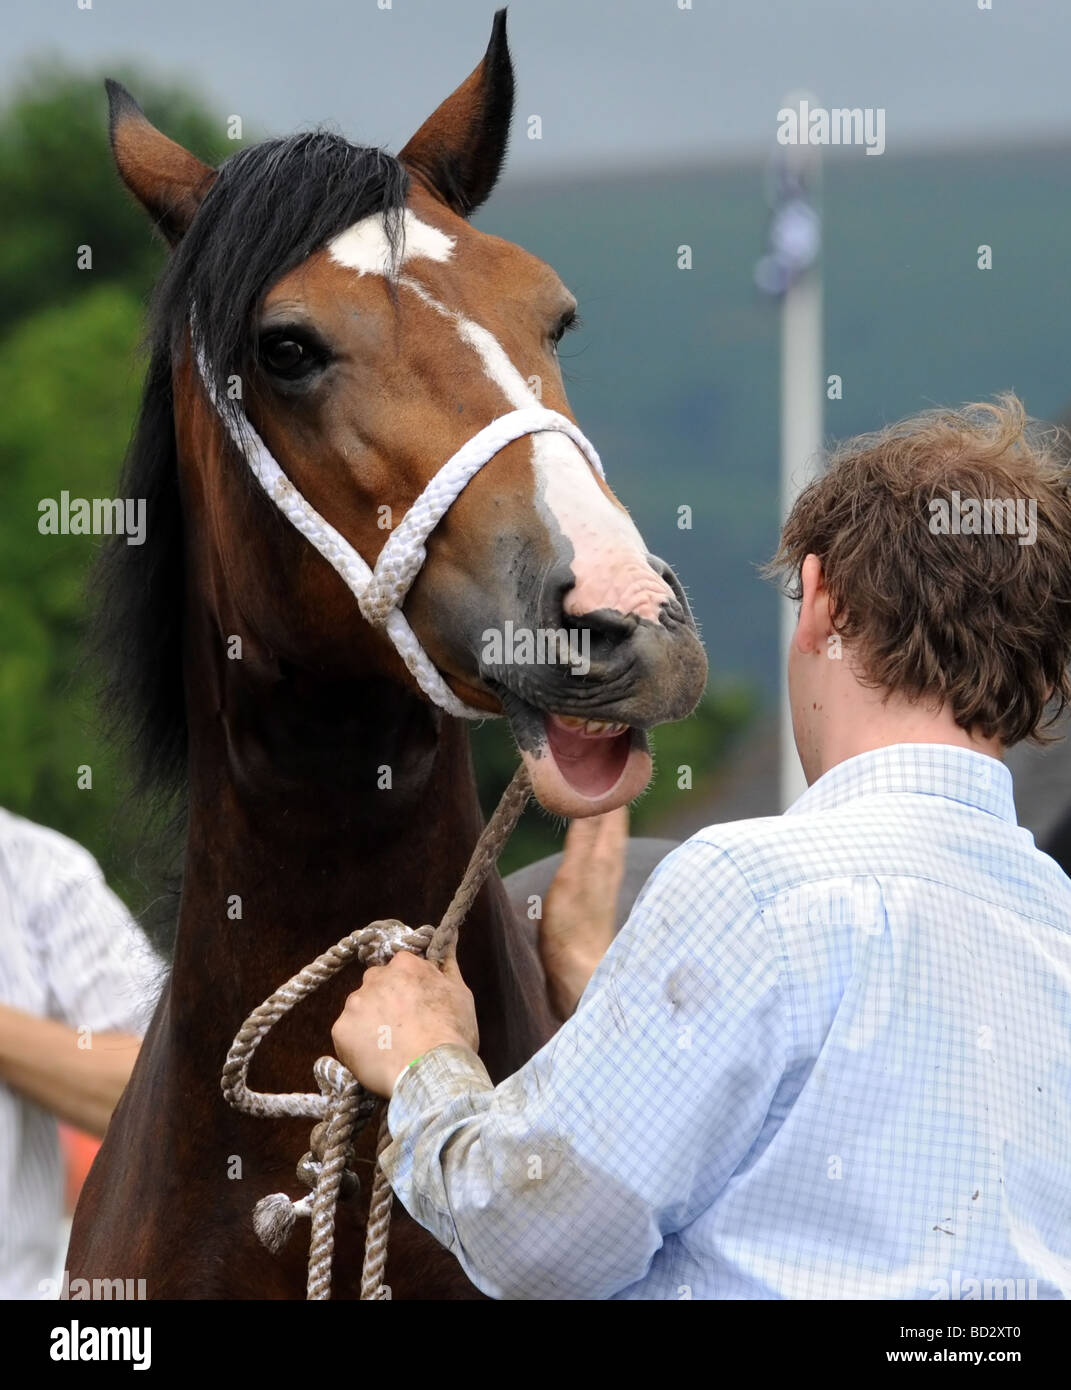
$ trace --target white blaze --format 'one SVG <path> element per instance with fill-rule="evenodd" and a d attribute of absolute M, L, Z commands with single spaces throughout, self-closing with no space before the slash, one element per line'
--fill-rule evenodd
<path fill-rule="evenodd" d="M 364 274 L 386 275 L 391 269 L 391 252 L 382 213 L 369 215 L 328 242 L 328 252 L 335 261 Z M 446 262 L 453 253 L 455 239 L 417 218 L 409 209 L 404 209 L 401 220 L 404 239 L 397 264 L 403 265 L 416 258 L 424 258 L 439 262 Z"/>
<path fill-rule="evenodd" d="M 575 444 L 563 435 L 545 431 L 531 436 L 537 498 L 573 551 L 571 566 L 576 582 L 564 600 L 567 613 L 577 616 L 605 607 L 657 621 L 662 604 L 673 597 L 670 587 L 648 566 L 644 541 L 627 513 L 601 491 L 589 464 Z M 462 341 L 477 353 L 489 378 L 499 387 L 512 409 L 543 405 L 493 334 L 466 316 L 443 305 L 411 276 L 399 276 L 399 282 L 454 325 Z M 332 259 L 364 274 L 388 274 L 392 263 L 382 214 L 373 214 L 345 231 L 327 245 Z M 404 247 L 399 266 L 421 257 L 443 263 L 451 258 L 456 240 L 404 210 Z"/>

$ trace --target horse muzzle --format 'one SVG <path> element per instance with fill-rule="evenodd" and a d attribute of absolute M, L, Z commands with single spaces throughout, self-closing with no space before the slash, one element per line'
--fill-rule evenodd
<path fill-rule="evenodd" d="M 645 790 L 653 770 L 646 732 L 658 724 L 685 718 L 699 701 L 707 678 L 707 661 L 683 593 L 668 567 L 651 557 L 652 566 L 666 579 L 673 593 L 656 622 L 606 609 L 561 619 L 560 626 L 530 630 L 511 623 L 503 626 L 500 642 L 486 644 L 480 666 L 481 682 L 497 695 L 529 772 L 535 796 L 547 810 L 572 818 L 597 815 L 633 800 Z"/>

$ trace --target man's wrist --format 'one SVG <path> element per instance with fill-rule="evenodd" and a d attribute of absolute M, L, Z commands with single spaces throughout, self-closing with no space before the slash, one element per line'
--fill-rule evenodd
<path fill-rule="evenodd" d="M 388 1102 L 392 1133 L 396 1132 L 395 1122 L 403 1116 L 412 1117 L 444 1102 L 447 1098 L 475 1090 L 494 1089 L 482 1060 L 466 1041 L 459 1041 L 438 1044 L 414 1060 L 414 1065 L 407 1065 L 397 1074 Z"/>
<path fill-rule="evenodd" d="M 408 1062 L 398 1073 L 391 1087 L 390 1095 L 393 1095 L 394 1091 L 402 1078 L 409 1072 L 415 1069 L 427 1052 L 418 1055 Z"/>
<path fill-rule="evenodd" d="M 447 1036 L 436 1035 L 437 1040 L 426 1044 L 421 1052 L 411 1058 L 398 1072 L 391 1086 L 391 1095 L 404 1075 L 411 1071 L 415 1070 L 421 1061 L 439 1048 L 446 1046 L 456 1046 L 464 1049 L 474 1055 L 478 1055 L 472 1047 L 471 1042 L 459 1034 L 455 1034 Z"/>
<path fill-rule="evenodd" d="M 409 1058 L 406 1064 L 406 1069 L 415 1067 L 424 1057 L 439 1047 L 453 1045 L 464 1048 L 471 1052 L 474 1051 L 470 1040 L 458 1033 L 444 1034 L 435 1033 L 434 1038 L 426 1041 L 419 1052 Z"/>
<path fill-rule="evenodd" d="M 573 1013 L 590 980 L 602 958 L 602 954 L 568 947 L 563 947 L 544 954 L 543 961 L 549 1000 L 561 1018 L 568 1018 Z"/>

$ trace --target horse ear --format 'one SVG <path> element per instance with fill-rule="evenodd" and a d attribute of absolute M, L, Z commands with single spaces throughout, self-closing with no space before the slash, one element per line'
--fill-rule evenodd
<path fill-rule="evenodd" d="M 460 216 L 467 217 L 487 199 L 498 177 L 505 155 L 514 100 L 514 76 L 506 36 L 506 12 L 504 8 L 495 14 L 491 38 L 483 59 L 465 81 L 428 118 L 399 154 L 403 164 Z"/>
<path fill-rule="evenodd" d="M 155 221 L 172 247 L 181 239 L 217 175 L 215 170 L 202 162 L 153 126 L 130 93 L 119 83 L 108 78 L 106 85 L 110 108 L 110 141 L 117 169 L 125 184 Z"/>

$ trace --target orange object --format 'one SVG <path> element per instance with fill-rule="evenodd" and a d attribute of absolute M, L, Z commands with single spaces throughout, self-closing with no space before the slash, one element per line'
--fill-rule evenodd
<path fill-rule="evenodd" d="M 61 1148 L 64 1158 L 66 1181 L 65 1203 L 68 1214 L 73 1213 L 86 1176 L 100 1146 L 99 1139 L 64 1123 L 60 1122 L 58 1127 Z"/>

